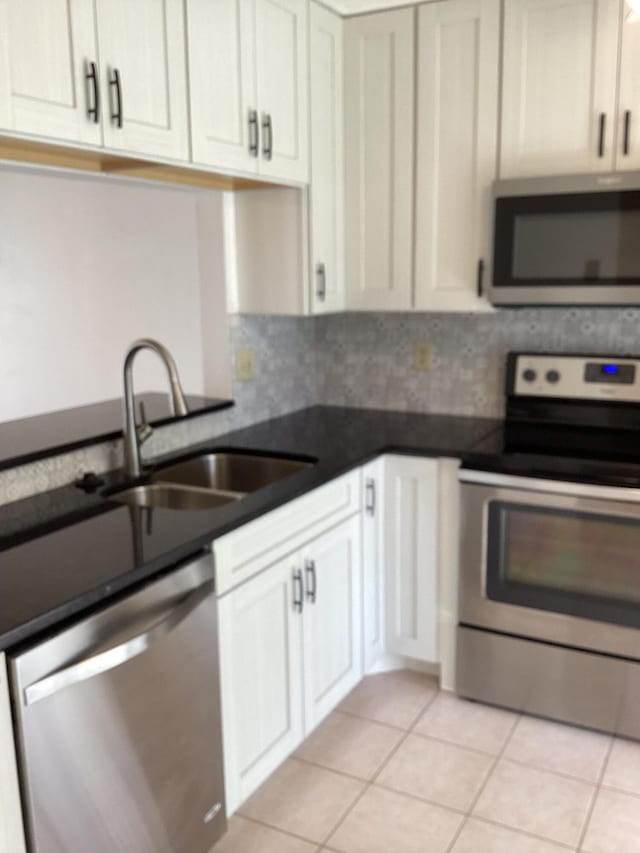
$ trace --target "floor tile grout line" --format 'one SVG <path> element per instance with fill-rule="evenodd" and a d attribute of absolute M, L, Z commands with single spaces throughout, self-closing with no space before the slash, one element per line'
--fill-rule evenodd
<path fill-rule="evenodd" d="M 411 729 L 403 730 L 403 735 L 394 748 L 383 761 L 371 780 L 367 783 L 362 791 L 325 839 L 322 846 L 326 846 L 329 841 L 342 825 L 348 816 L 365 795 L 368 790 L 372 787 L 382 771 L 409 736 Z M 435 690 L 433 696 L 423 705 L 413 721 L 414 724 L 420 716 L 426 712 L 439 693 L 439 690 Z"/>
<path fill-rule="evenodd" d="M 446 853 L 451 853 L 469 819 L 473 815 L 473 811 L 506 748 L 522 716 L 523 715 L 519 714 L 514 717 L 510 731 L 505 739 L 501 749 L 495 757 L 484 778 L 479 788 L 471 802 L 465 816 L 445 852 Z"/>
<path fill-rule="evenodd" d="M 306 843 L 311 845 L 315 845 L 319 849 L 323 848 L 323 843 L 309 838 L 274 825 L 254 817 L 250 817 L 238 811 L 231 817 L 238 817 L 249 822 L 266 828 L 275 832 Z M 215 847 L 213 852 L 211 853 L 215 853 Z"/>
<path fill-rule="evenodd" d="M 517 835 L 524 835 L 535 840 L 544 842 L 548 844 L 552 844 L 571 851 L 576 851 L 576 845 L 551 839 L 547 837 L 522 828 L 516 828 L 511 825 L 504 823 L 494 819 L 483 816 L 469 814 L 468 818 L 500 828 L 507 829 Z"/>
<path fill-rule="evenodd" d="M 577 850 L 581 850 L 585 840 L 599 793 L 602 789 L 602 784 L 613 748 L 615 738 L 611 737 L 608 749 L 600 770 L 597 783 L 588 809 L 587 810 L 581 831 L 578 838 Z"/>
<path fill-rule="evenodd" d="M 319 769 L 325 770 L 358 782 L 368 785 L 372 783 L 372 778 L 367 778 L 350 773 L 344 770 L 336 769 L 335 767 L 326 765 L 297 755 L 293 754 L 286 760 L 295 760 Z"/>
<path fill-rule="evenodd" d="M 409 729 L 386 722 L 373 717 L 358 713 L 338 707 L 335 710 L 341 713 L 352 717 L 370 722 L 376 723 L 379 725 L 385 726 L 394 730 L 407 733 L 411 730 Z"/>

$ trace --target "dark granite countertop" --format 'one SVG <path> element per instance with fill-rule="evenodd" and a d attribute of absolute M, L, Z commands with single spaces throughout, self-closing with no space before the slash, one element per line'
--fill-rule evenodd
<path fill-rule="evenodd" d="M 188 558 L 210 544 L 212 540 L 386 452 L 478 459 L 497 452 L 490 435 L 499 431 L 501 422 L 489 419 L 317 406 L 238 430 L 173 454 L 175 458 L 203 450 L 230 448 L 316 458 L 317 464 L 220 509 L 191 512 L 158 509 L 139 511 L 70 486 L 0 507 L 0 650 L 22 643 L 42 631 L 48 630 Z M 112 486 L 122 475 L 116 473 L 107 479 Z M 485 450 L 473 452 L 484 441 Z"/>

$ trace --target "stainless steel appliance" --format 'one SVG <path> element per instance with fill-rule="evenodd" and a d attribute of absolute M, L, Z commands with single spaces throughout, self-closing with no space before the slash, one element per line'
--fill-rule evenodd
<path fill-rule="evenodd" d="M 640 738 L 640 436 L 640 359 L 520 354 L 509 355 L 506 418 L 503 435 L 497 440 L 494 463 L 479 470 L 473 463 L 461 469 L 462 493 L 461 565 L 456 689 L 460 695 Z"/>
<path fill-rule="evenodd" d="M 165 577 L 50 638 L 17 653 L 11 659 L 11 675 L 29 843 L 32 853 L 208 853 L 226 827 L 222 758 L 213 556 L 205 553 Z"/>
<path fill-rule="evenodd" d="M 497 182 L 495 188 L 493 275 L 488 297 L 496 306 L 527 305 L 640 304 L 640 172 L 549 178 L 520 179 Z"/>

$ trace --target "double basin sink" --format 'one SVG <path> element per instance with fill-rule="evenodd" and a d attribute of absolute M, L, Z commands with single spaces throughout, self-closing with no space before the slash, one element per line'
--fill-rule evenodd
<path fill-rule="evenodd" d="M 222 507 L 264 487 L 270 485 L 314 464 L 312 461 L 227 451 L 206 453 L 171 464 L 154 472 L 149 482 L 131 487 L 109 495 L 109 499 L 137 507 L 160 508 L 179 510 L 208 510 Z"/>

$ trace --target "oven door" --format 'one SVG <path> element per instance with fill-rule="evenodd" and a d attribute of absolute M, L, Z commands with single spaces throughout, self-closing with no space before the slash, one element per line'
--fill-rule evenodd
<path fill-rule="evenodd" d="M 460 623 L 514 635 L 640 659 L 640 490 L 540 480 L 463 470 L 461 550 Z"/>

